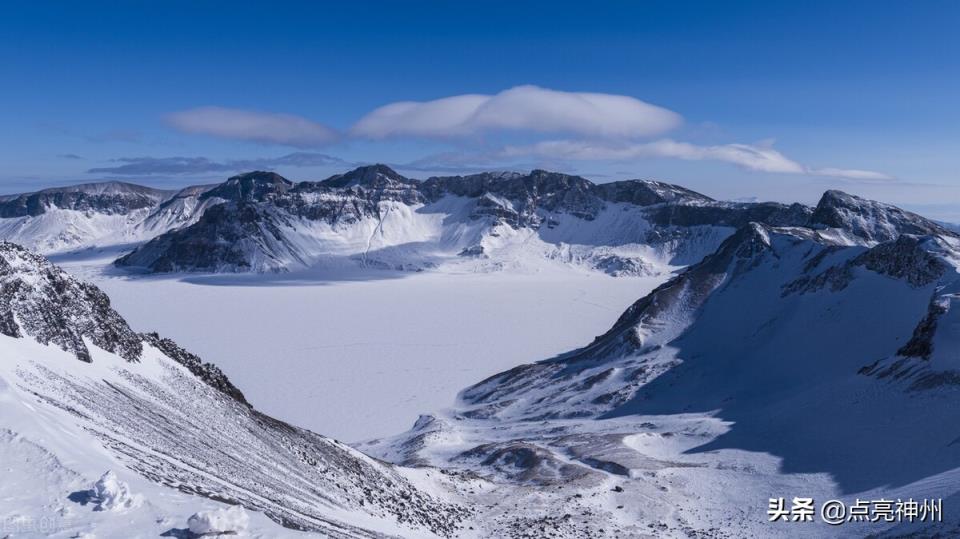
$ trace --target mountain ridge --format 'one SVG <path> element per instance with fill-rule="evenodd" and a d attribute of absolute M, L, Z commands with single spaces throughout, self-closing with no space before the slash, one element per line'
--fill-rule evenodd
<path fill-rule="evenodd" d="M 116 265 L 154 273 L 191 272 L 288 272 L 318 265 L 367 267 L 407 271 L 430 271 L 445 267 L 483 271 L 535 271 L 551 265 L 622 275 L 662 273 L 699 261 L 737 229 L 751 222 L 814 228 L 845 243 L 870 245 L 891 239 L 899 229 L 921 234 L 955 234 L 943 226 L 913 213 L 837 191 L 826 191 L 816 206 L 767 202 L 723 202 L 677 185 L 651 180 L 627 180 L 596 184 L 583 177 L 542 170 L 431 177 L 424 180 L 406 178 L 385 165 L 369 165 L 318 181 L 292 182 L 273 172 L 257 171 L 236 175 L 219 184 L 190 187 L 127 206 L 105 204 L 104 212 L 58 208 L 56 199 L 45 199 L 45 212 L 0 219 L 0 237 L 43 251 L 129 245 L 134 249 L 116 259 Z M 69 188 L 75 193 L 103 190 L 103 183 Z M 23 195 L 4 204 L 25 208 Z M 119 184 L 136 193 L 133 184 Z"/>

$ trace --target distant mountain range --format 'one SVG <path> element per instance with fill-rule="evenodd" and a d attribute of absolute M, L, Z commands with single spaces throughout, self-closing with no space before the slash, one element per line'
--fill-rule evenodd
<path fill-rule="evenodd" d="M 283 272 L 315 266 L 355 266 L 414 271 L 453 267 L 474 271 L 525 270 L 557 265 L 617 275 L 660 274 L 699 261 L 747 222 L 815 228 L 847 245 L 871 245 L 894 238 L 897 229 L 918 233 L 945 233 L 943 226 L 905 211 L 835 191 L 827 192 L 815 208 L 794 204 L 717 201 L 683 187 L 655 181 L 634 180 L 597 184 L 581 177 L 538 170 L 528 173 L 489 173 L 418 180 L 407 178 L 381 164 L 359 168 L 321 181 L 293 183 L 272 172 L 253 172 L 232 177 L 222 184 L 192 187 L 174 193 L 119 182 L 91 184 L 0 198 L 0 237 L 46 253 L 106 247 L 133 249 L 116 260 L 117 265 L 155 273 L 188 272 Z"/>

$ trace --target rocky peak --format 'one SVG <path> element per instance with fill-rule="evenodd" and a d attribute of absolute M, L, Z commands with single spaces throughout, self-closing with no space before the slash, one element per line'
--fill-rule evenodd
<path fill-rule="evenodd" d="M 230 177 L 227 181 L 212 189 L 202 194 L 202 198 L 216 197 L 234 201 L 261 201 L 273 195 L 284 193 L 292 187 L 293 183 L 276 173 L 264 171 L 255 171 Z"/>
<path fill-rule="evenodd" d="M 600 197 L 611 202 L 629 203 L 641 206 L 647 206 L 665 203 L 705 204 L 715 202 L 711 198 L 691 190 L 672 184 L 650 180 L 638 180 L 634 179 L 595 185 L 595 190 Z"/>
<path fill-rule="evenodd" d="M 945 254 L 953 254 L 951 248 L 936 236 L 919 236 L 904 234 L 894 240 L 877 245 L 854 259 L 853 263 L 887 276 L 903 280 L 915 287 L 925 286 L 935 281 L 944 275 L 948 267 Z"/>
<path fill-rule="evenodd" d="M 750 264 L 763 254 L 772 250 L 771 234 L 777 233 L 762 223 L 751 222 L 740 228 L 723 242 L 715 253 L 705 258 L 701 265 L 716 273 L 721 273 L 730 269 L 730 264 L 736 261 L 740 264 Z"/>
<path fill-rule="evenodd" d="M 75 355 L 80 360 L 90 362 L 91 356 L 84 339 L 129 361 L 137 361 L 142 351 L 141 339 L 111 307 L 109 298 L 95 286 L 77 280 L 45 259 L 16 244 L 0 241 L 0 333 L 14 338 L 31 337 L 43 344 L 53 344 Z"/>
<path fill-rule="evenodd" d="M 593 194 L 594 183 L 582 177 L 541 170 L 535 170 L 527 174 L 490 172 L 464 176 L 442 177 L 433 177 L 424 182 L 423 186 L 428 198 L 435 199 L 445 194 L 475 198 L 479 198 L 492 196 L 497 199 L 509 201 L 512 207 L 518 214 L 518 219 L 513 225 L 539 225 L 539 220 L 535 214 L 538 207 L 550 211 L 562 211 L 588 219 L 592 219 L 603 205 L 602 201 Z"/>
<path fill-rule="evenodd" d="M 384 164 L 376 164 L 359 167 L 346 173 L 335 175 L 319 183 L 330 188 L 342 188 L 359 187 L 370 190 L 401 186 L 416 186 L 419 182 L 403 176 Z"/>
<path fill-rule="evenodd" d="M 932 221 L 894 206 L 862 198 L 836 190 L 829 190 L 824 193 L 810 218 L 810 226 L 816 228 L 834 228 L 841 229 L 870 244 L 894 240 L 902 234 L 929 235 L 954 235 L 954 233 Z"/>

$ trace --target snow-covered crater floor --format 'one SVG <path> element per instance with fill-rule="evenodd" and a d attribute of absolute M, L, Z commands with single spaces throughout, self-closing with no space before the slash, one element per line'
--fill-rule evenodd
<path fill-rule="evenodd" d="M 108 267 L 114 253 L 104 253 L 101 258 L 58 256 L 56 262 L 82 279 L 92 281 L 109 295 L 114 307 L 137 331 L 156 331 L 221 367 L 260 411 L 346 442 L 396 434 L 409 428 L 420 414 L 450 408 L 460 390 L 508 368 L 551 357 L 583 345 L 608 329 L 626 307 L 669 277 L 618 277 L 557 267 L 524 274 L 506 273 L 395 272 L 376 270 L 248 276 L 173 277 L 131 276 Z"/>

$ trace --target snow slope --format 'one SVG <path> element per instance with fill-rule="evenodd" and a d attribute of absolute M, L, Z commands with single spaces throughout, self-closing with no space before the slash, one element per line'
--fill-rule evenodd
<path fill-rule="evenodd" d="M 59 253 L 74 250 L 135 245 L 168 231 L 192 223 L 210 206 L 220 202 L 213 198 L 200 200 L 199 195 L 208 190 L 208 186 L 191 187 L 178 192 L 161 190 L 120 182 L 104 182 L 48 189 L 32 193 L 0 197 L 0 239 L 20 244 L 41 253 Z"/>
<path fill-rule="evenodd" d="M 468 509 L 437 499 L 419 487 L 430 483 L 422 475 L 383 464 L 339 443 L 272 418 L 253 409 L 220 371 L 166 339 L 134 333 L 97 288 L 78 281 L 42 258 L 14 244 L 0 243 L 0 394 L 6 402 L 0 425 L 2 451 L 10 455 L 7 474 L 22 481 L 29 473 L 34 457 L 43 460 L 42 470 L 52 477 L 39 477 L 37 487 L 27 487 L 27 496 L 46 500 L 23 515 L 24 506 L 7 497 L 0 509 L 15 524 L 40 516 L 58 531 L 100 526 L 101 518 L 67 518 L 79 510 L 67 502 L 86 503 L 82 490 L 63 499 L 65 489 L 80 487 L 94 466 L 102 472 L 121 465 L 158 484 L 189 494 L 246 507 L 290 529 L 314 531 L 330 537 L 430 536 L 449 535 L 469 513 Z M 165 509 L 149 506 L 135 513 L 140 521 Z M 185 496 L 164 504 L 182 515 Z M 128 527 L 127 520 L 102 523 L 107 530 Z M 153 522 L 145 528 L 169 527 L 169 521 Z M 20 490 L 6 484 L 13 494 Z"/>

